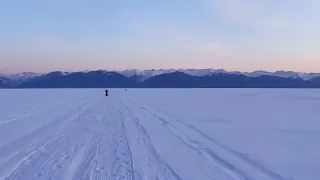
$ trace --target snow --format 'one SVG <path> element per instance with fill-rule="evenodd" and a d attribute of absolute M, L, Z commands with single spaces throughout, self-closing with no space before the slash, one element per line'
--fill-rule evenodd
<path fill-rule="evenodd" d="M 163 74 L 175 72 L 177 70 L 171 69 L 162 69 L 154 70 L 156 69 L 148 70 L 141 70 L 131 69 L 127 69 L 129 70 L 119 71 L 114 71 L 117 72 L 127 77 L 131 77 L 135 75 L 142 76 L 146 78 L 147 79 L 148 79 L 154 76 Z"/>
<path fill-rule="evenodd" d="M 139 70 L 131 69 L 127 69 L 129 70 L 119 71 L 115 71 L 113 72 L 117 72 L 127 77 L 131 77 L 135 75 L 139 75 L 140 71 Z"/>
<path fill-rule="evenodd" d="M 250 72 L 246 72 L 242 73 L 246 76 L 251 77 L 258 77 L 264 75 L 272 75 L 272 73 L 264 71 L 258 70 L 258 71 Z"/>
<path fill-rule="evenodd" d="M 110 89 L 108 98 L 104 96 L 104 89 L 49 89 L 19 90 L 0 90 L 0 179 L 99 179 L 192 180 L 196 179 L 207 180 L 312 180 L 320 178 L 320 146 L 319 142 L 320 136 L 320 90 L 280 89 L 127 89 Z"/>
<path fill-rule="evenodd" d="M 197 76 L 201 77 L 209 75 L 214 72 L 216 72 L 216 70 L 210 69 L 179 69 L 179 71 L 190 75 Z M 225 72 L 224 70 L 223 72 Z"/>
<path fill-rule="evenodd" d="M 23 80 L 33 78 L 39 76 L 40 76 L 40 74 L 31 72 L 21 72 L 23 73 L 12 74 L 8 75 L 0 74 L 0 78 L 2 75 L 2 77 L 6 77 L 13 80 Z"/>
<path fill-rule="evenodd" d="M 256 71 L 252 72 L 247 72 L 241 73 L 249 77 L 258 77 L 264 75 L 274 76 L 278 77 L 289 78 L 300 78 L 304 80 L 309 80 L 313 78 L 320 77 L 320 73 L 305 73 L 301 72 L 285 71 L 268 72 L 264 71 Z"/>
<path fill-rule="evenodd" d="M 146 70 L 142 70 L 130 69 L 122 71 L 115 71 L 127 77 L 131 77 L 135 75 L 144 76 L 146 80 L 154 76 L 163 74 L 168 73 L 176 72 L 177 71 L 185 73 L 191 75 L 200 77 L 213 75 L 221 73 L 228 74 L 234 74 L 238 75 L 242 74 L 249 77 L 258 77 L 264 75 L 274 76 L 278 77 L 289 78 L 296 78 L 298 77 L 304 80 L 309 80 L 313 78 L 318 77 L 320 76 L 320 73 L 305 73 L 301 72 L 285 71 L 280 71 L 270 72 L 258 70 L 259 71 L 249 72 L 228 71 L 221 69 L 213 69 L 210 68 L 206 69 L 172 69 Z"/>
<path fill-rule="evenodd" d="M 206 69 L 179 69 L 179 71 L 190 75 L 197 76 L 201 77 L 209 75 L 216 73 L 226 73 L 226 71 L 222 70 Z"/>
<path fill-rule="evenodd" d="M 233 71 L 229 72 L 222 69 L 216 69 L 218 70 L 212 69 L 162 69 L 154 70 L 156 69 L 148 70 L 142 70 L 128 69 L 130 70 L 119 71 L 115 71 L 127 77 L 131 77 L 135 75 L 143 76 L 146 79 L 148 79 L 154 76 L 164 74 L 175 72 L 182 72 L 190 75 L 202 77 L 204 76 L 211 75 L 219 73 L 236 74 L 242 74 L 239 72 L 235 72 Z"/>

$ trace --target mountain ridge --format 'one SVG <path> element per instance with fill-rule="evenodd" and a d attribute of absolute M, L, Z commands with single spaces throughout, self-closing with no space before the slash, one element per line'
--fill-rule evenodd
<path fill-rule="evenodd" d="M 127 77 L 131 77 L 135 75 L 144 77 L 144 79 L 148 79 L 154 76 L 164 74 L 171 73 L 176 71 L 183 72 L 195 76 L 205 76 L 213 74 L 221 73 L 232 74 L 242 74 L 249 77 L 256 77 L 264 75 L 283 77 L 287 78 L 292 77 L 299 77 L 305 80 L 311 79 L 315 77 L 320 77 L 320 73 L 311 72 L 311 73 L 302 72 L 288 71 L 280 70 L 272 72 L 260 70 L 250 72 L 232 71 L 227 71 L 223 69 L 217 69 L 207 68 L 205 69 L 152 69 L 140 70 L 136 69 L 116 70 L 98 70 L 96 71 L 112 72 L 116 72 L 121 74 Z M 5 77 L 14 80 L 28 79 L 49 74 L 53 72 L 60 72 L 65 75 L 73 73 L 84 72 L 82 73 L 95 72 L 93 71 L 87 70 L 85 71 L 76 71 L 72 72 L 54 71 L 46 73 L 23 72 L 15 74 L 8 74 L 10 75 L 0 73 L 0 77 Z"/>
<path fill-rule="evenodd" d="M 50 72 L 45 74 L 36 74 L 30 73 L 31 77 L 29 77 L 25 74 L 15 76 L 13 75 L 0 78 L 0 88 L 102 88 L 106 87 L 113 88 L 320 88 L 320 73 L 302 73 L 290 71 L 278 71 L 274 72 L 256 71 L 250 73 L 246 73 L 234 71 L 226 71 L 222 69 L 165 69 L 153 70 L 155 69 L 142 71 L 136 70 L 112 71 L 99 70 L 95 71 L 63 72 L 59 71 Z M 11 77 L 24 77 L 22 78 L 10 78 Z"/>

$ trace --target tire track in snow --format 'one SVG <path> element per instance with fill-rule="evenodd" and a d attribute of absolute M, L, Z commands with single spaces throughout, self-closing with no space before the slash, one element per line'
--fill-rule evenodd
<path fill-rule="evenodd" d="M 236 168 L 235 166 L 224 160 L 209 149 L 201 146 L 204 146 L 199 142 L 191 139 L 188 135 L 184 133 L 173 125 L 172 123 L 165 119 L 161 118 L 156 115 L 152 113 L 147 109 L 142 106 L 138 106 L 145 110 L 154 118 L 151 119 L 157 119 L 182 142 L 186 147 L 200 155 L 205 161 L 209 161 L 210 164 L 216 168 L 220 169 L 224 173 L 231 178 L 235 180 L 252 180 L 252 178 L 244 172 Z M 139 104 L 133 103 L 137 105 Z"/>
<path fill-rule="evenodd" d="M 272 178 L 278 180 L 289 180 L 289 178 L 287 178 L 281 175 L 274 171 L 270 170 L 266 167 L 264 166 L 260 163 L 258 163 L 252 160 L 248 157 L 243 154 L 232 149 L 227 147 L 224 145 L 220 143 L 215 139 L 209 136 L 203 132 L 193 126 L 189 124 L 187 124 L 188 127 L 196 132 L 197 132 L 203 137 L 209 140 L 213 143 L 220 147 L 236 156 L 240 159 L 244 161 L 262 172 Z M 211 151 L 208 152 L 213 156 L 216 155 Z"/>
<path fill-rule="evenodd" d="M 5 144 L 1 145 L 0 150 L 1 155 L 4 156 L 11 156 L 12 152 L 7 150 L 10 149 L 21 149 L 28 146 L 30 148 L 39 141 L 40 141 L 50 137 L 46 135 L 52 134 L 50 136 L 58 134 L 54 131 L 59 131 L 59 132 L 70 123 L 69 119 L 70 120 L 74 119 L 81 115 L 82 112 L 86 110 L 91 106 L 90 103 L 86 102 L 77 107 L 72 109 L 66 113 L 57 117 L 53 118 L 49 123 L 31 132 L 26 135 L 11 141 Z M 11 159 L 14 158 L 13 156 Z M 46 136 L 48 137 L 43 137 Z M 4 163 L 6 162 L 1 162 Z"/>
<path fill-rule="evenodd" d="M 127 179 L 130 180 L 134 180 L 133 171 L 133 169 L 130 146 L 129 148 L 126 138 L 123 135 L 113 139 L 113 151 L 112 153 L 114 158 L 112 159 L 113 165 L 113 167 L 111 171 L 112 175 L 113 178 L 109 178 L 112 179 L 123 180 Z"/>
<path fill-rule="evenodd" d="M 9 174 L 5 177 L 2 178 L 4 179 L 8 179 L 13 180 L 21 178 L 22 175 L 25 170 L 29 168 L 34 164 L 36 160 L 42 156 L 46 155 L 46 151 L 56 144 L 60 141 L 63 135 L 64 134 L 60 134 L 49 140 L 49 141 L 39 148 L 33 151 L 23 158 L 17 163 Z"/>
<path fill-rule="evenodd" d="M 168 118 L 165 119 L 153 112 L 148 108 L 135 102 L 131 102 L 135 105 L 139 107 L 149 113 L 153 118 L 158 120 L 174 134 L 176 134 L 176 137 L 185 144 L 188 148 L 192 149 L 203 156 L 207 160 L 211 161 L 212 164 L 220 168 L 236 180 L 255 180 L 247 171 L 259 175 L 260 178 L 269 179 L 271 178 L 277 180 L 288 180 L 291 178 L 287 178 L 274 171 L 271 170 L 264 166 L 260 163 L 256 162 L 243 154 L 232 149 L 222 144 L 215 139 L 193 126 L 180 120 L 177 120 L 171 117 L 160 110 L 159 111 L 163 114 Z M 224 156 L 223 157 L 214 151 L 210 148 L 206 147 L 205 144 L 199 142 L 192 139 L 185 134 L 177 127 L 181 125 L 196 133 L 206 139 L 210 141 L 216 148 L 220 150 L 219 152 L 223 152 Z M 240 164 L 245 163 L 250 170 L 244 170 L 239 166 L 235 165 L 239 163 L 231 163 L 233 162 L 232 158 L 235 161 L 241 160 Z M 178 126 L 173 125 L 177 124 Z"/>
<path fill-rule="evenodd" d="M 164 119 L 159 119 L 158 117 L 154 117 L 149 111 L 147 114 L 145 112 L 144 114 L 147 119 L 150 115 L 152 116 L 148 118 L 151 120 L 155 120 L 158 121 L 173 134 L 176 138 L 182 142 L 182 144 L 186 146 L 191 152 L 195 152 L 196 153 L 206 161 L 209 159 L 206 151 L 202 150 L 202 149 L 195 146 L 194 145 L 196 141 L 188 140 L 187 139 L 182 132 L 174 126 L 168 121 Z M 243 174 L 237 172 L 231 171 L 225 167 L 224 167 L 217 163 L 213 160 L 209 161 L 209 163 L 212 167 L 211 171 L 214 173 L 211 173 L 216 175 L 213 177 L 218 177 L 222 178 L 226 180 L 243 180 L 245 179 Z M 217 171 L 217 169 L 219 170 L 221 171 Z"/>
<path fill-rule="evenodd" d="M 75 128 L 72 132 L 75 136 L 75 139 L 77 139 L 76 137 L 82 134 L 84 134 L 81 139 L 77 142 L 67 151 L 62 155 L 64 156 L 60 158 L 58 166 L 64 166 L 60 168 L 54 168 L 53 174 L 51 179 L 59 179 L 63 178 L 70 179 L 99 179 L 99 172 L 95 170 L 98 162 L 96 157 L 100 155 L 101 142 L 102 138 L 95 131 L 100 122 L 98 116 L 94 113 L 100 113 L 99 108 L 100 104 L 96 103 L 91 109 L 88 113 L 83 114 L 81 118 L 75 119 L 73 124 Z M 69 158 L 63 158 L 67 156 Z"/>
<path fill-rule="evenodd" d="M 8 118 L 12 118 L 11 119 L 3 121 L 0 122 L 0 126 L 1 125 L 18 120 L 22 119 L 22 118 L 34 115 L 39 113 L 42 112 L 59 107 L 65 104 L 60 103 L 58 104 L 54 104 L 45 108 L 40 110 L 36 110 L 33 108 L 30 109 L 25 111 L 22 113 L 12 115 L 8 116 Z M 90 101 L 91 100 L 90 96 L 89 98 L 85 98 L 84 102 L 86 103 Z"/>
<path fill-rule="evenodd" d="M 152 143 L 151 139 L 149 136 L 147 131 L 139 121 L 140 120 L 136 117 L 135 117 L 131 109 L 123 103 L 122 104 L 128 112 L 129 118 L 126 118 L 126 122 L 128 126 L 128 127 L 133 128 L 137 131 L 138 131 L 138 137 L 136 137 L 140 143 L 141 142 L 142 142 L 143 150 L 145 154 L 145 159 L 151 167 L 155 175 L 155 179 L 159 180 L 160 179 L 164 180 L 168 179 L 173 180 L 183 180 L 183 179 L 160 155 Z M 140 176 L 141 180 L 142 173 L 139 173 L 135 176 Z"/>
<path fill-rule="evenodd" d="M 131 152 L 126 139 L 124 126 L 123 125 L 123 121 L 119 115 L 117 109 L 113 105 L 106 103 L 105 105 L 101 104 L 97 104 L 97 108 L 94 108 L 90 116 L 96 117 L 88 121 L 79 120 L 75 123 L 80 127 L 87 127 L 86 131 L 90 140 L 82 151 L 82 155 L 72 158 L 69 166 L 72 170 L 73 173 L 63 176 L 66 177 L 71 177 L 74 179 L 88 180 L 109 179 L 114 180 L 118 179 L 129 180 L 133 180 Z M 65 173 L 69 173 L 67 170 Z"/>
<path fill-rule="evenodd" d="M 110 102 L 103 99 L 97 99 L 69 111 L 69 112 L 54 119 L 44 126 L 28 134 L 24 137 L 19 138 L 0 147 L 0 151 L 10 154 L 14 154 L 5 150 L 5 148 L 17 149 L 18 154 L 14 157 L 15 161 L 11 160 L 9 163 L 15 162 L 11 169 L 4 172 L 0 172 L 2 176 L 0 179 L 10 180 L 14 179 L 33 179 L 37 180 L 52 179 L 81 179 L 92 180 L 105 179 L 134 180 L 132 156 L 128 141 L 128 135 L 125 128 L 123 116 L 121 116 L 118 110 L 118 106 L 115 106 Z M 23 149 L 29 145 L 31 150 L 27 152 Z"/>
<path fill-rule="evenodd" d="M 73 120 L 71 124 L 65 126 L 65 131 L 70 133 L 69 137 L 55 145 L 55 148 L 59 148 L 59 152 L 53 159 L 52 163 L 46 167 L 46 170 L 41 170 L 38 174 L 40 179 L 84 179 L 89 180 L 105 179 L 109 178 L 113 180 L 117 179 L 122 180 L 134 180 L 133 174 L 131 152 L 130 148 L 128 144 L 123 120 L 119 115 L 116 107 L 110 106 L 106 112 L 106 109 L 103 101 L 97 102 L 87 111 L 77 118 Z M 65 143 L 68 145 L 63 145 Z"/>
<path fill-rule="evenodd" d="M 80 177 L 82 179 L 91 179 L 95 180 L 100 179 L 100 170 L 103 168 L 98 167 L 101 160 L 101 156 L 102 142 L 102 138 L 100 137 L 96 138 L 94 138 L 94 146 L 87 152 L 83 155 L 87 158 L 83 160 L 86 162 L 84 163 L 86 168 L 83 170 L 84 174 L 82 178 Z"/>
<path fill-rule="evenodd" d="M 200 155 L 204 160 L 209 161 L 210 164 L 217 168 L 218 168 L 226 174 L 231 178 L 235 180 L 255 180 L 251 176 L 239 169 L 229 162 L 220 157 L 208 148 L 203 145 L 203 144 L 199 142 L 194 140 L 184 133 L 178 129 L 177 129 L 169 124 L 165 125 L 170 131 L 174 133 L 177 138 L 188 148 Z"/>
<path fill-rule="evenodd" d="M 84 175 L 78 176 L 82 179 L 91 179 L 95 180 L 99 179 L 126 180 L 134 180 L 133 175 L 133 168 L 130 148 L 128 144 L 123 119 L 119 116 L 118 107 L 113 107 L 115 105 L 107 104 L 111 106 L 100 108 L 104 111 L 96 114 L 104 114 L 102 115 L 95 115 L 98 117 L 97 120 L 92 122 L 93 128 L 90 132 L 95 142 L 94 147 L 89 150 L 86 160 L 84 170 Z M 106 133 L 107 130 L 110 133 Z M 105 127 L 107 128 L 100 128 Z"/>
<path fill-rule="evenodd" d="M 82 111 L 74 113 L 73 111 L 70 112 L 65 115 L 69 118 L 66 120 L 64 120 L 64 116 L 60 117 L 61 120 L 66 121 L 66 124 L 62 125 L 57 133 L 46 142 L 42 145 L 36 149 L 30 152 L 26 155 L 18 162 L 14 165 L 12 169 L 4 175 L 1 179 L 19 179 L 28 168 L 31 168 L 38 159 L 44 156 L 48 156 L 51 158 L 49 154 L 48 153 L 51 149 L 52 148 L 59 143 L 60 143 L 63 138 L 67 139 L 67 136 L 71 134 L 69 132 L 65 132 L 65 128 L 70 124 L 71 124 L 73 120 L 78 118 L 82 116 L 81 115 L 85 114 L 92 105 L 93 104 L 89 105 L 85 104 L 86 105 L 80 106 L 80 110 L 83 106 L 85 107 Z M 41 172 L 40 172 L 40 174 L 46 174 Z"/>
<path fill-rule="evenodd" d="M 13 118 L 5 121 L 1 121 L 0 124 L 1 125 L 15 121 L 21 119 L 25 117 L 31 116 L 36 114 L 42 112 L 61 106 L 62 105 L 58 105 L 54 104 L 54 105 L 48 107 L 41 110 L 37 110 L 33 111 L 30 110 L 24 113 L 23 113 L 16 115 L 12 115 L 10 116 L 15 118 Z"/>
<path fill-rule="evenodd" d="M 67 151 L 62 151 L 58 157 L 50 163 L 50 167 L 46 168 L 50 171 L 46 171 L 45 175 L 46 174 L 50 174 L 50 180 L 59 179 L 61 178 L 59 177 L 55 177 L 64 169 L 62 168 L 66 168 L 69 170 L 68 165 L 67 167 L 67 162 L 70 161 L 71 157 L 73 157 L 73 159 L 80 156 L 85 157 L 83 153 L 82 152 L 86 150 L 87 146 L 90 142 L 89 137 L 88 139 L 88 134 L 86 134 L 78 141 Z M 72 178 L 74 172 L 70 170 L 70 174 Z"/>

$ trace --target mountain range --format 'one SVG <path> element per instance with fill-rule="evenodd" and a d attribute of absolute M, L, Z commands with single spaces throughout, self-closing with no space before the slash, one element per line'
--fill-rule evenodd
<path fill-rule="evenodd" d="M 305 73 L 289 71 L 280 71 L 272 72 L 260 71 L 248 72 L 226 71 L 222 69 L 162 69 L 156 70 L 138 70 L 108 71 L 101 70 L 93 71 L 69 72 L 62 72 L 58 71 L 41 74 L 30 72 L 26 72 L 8 75 L 4 74 L 0 74 L 0 88 L 320 88 L 320 73 Z"/>

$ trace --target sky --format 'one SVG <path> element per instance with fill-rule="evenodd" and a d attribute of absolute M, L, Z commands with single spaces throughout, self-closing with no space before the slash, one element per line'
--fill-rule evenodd
<path fill-rule="evenodd" d="M 198 68 L 209 68 L 242 71 L 264 70 L 268 71 L 287 70 L 306 72 L 320 72 L 320 0 L 314 0 L 115 0 L 11 0 L 9 1 L 0 1 L 0 73 L 34 72 L 95 70 L 100 69 L 110 70 L 141 69 Z"/>

